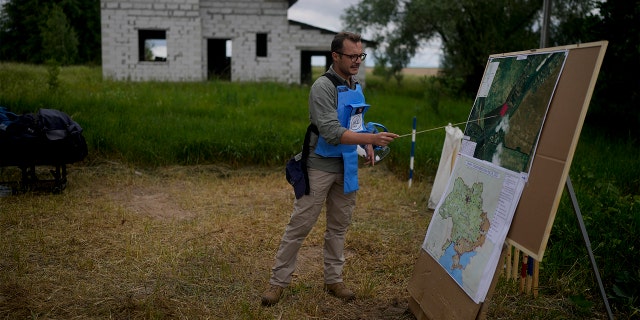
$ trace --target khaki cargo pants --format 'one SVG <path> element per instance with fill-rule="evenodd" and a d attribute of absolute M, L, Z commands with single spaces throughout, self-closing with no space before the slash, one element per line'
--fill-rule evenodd
<path fill-rule="evenodd" d="M 344 245 L 347 230 L 351 222 L 352 213 L 356 202 L 356 192 L 344 194 L 343 187 L 343 174 L 330 173 L 318 170 L 308 169 L 310 185 L 310 194 L 295 200 L 293 212 L 287 225 L 277 253 L 270 280 L 270 284 L 286 287 L 290 284 L 295 268 L 299 250 L 303 242 L 315 224 L 321 212 L 323 205 L 326 204 L 326 228 L 324 238 L 324 278 L 326 284 L 342 282 L 342 273 L 344 262 Z"/>

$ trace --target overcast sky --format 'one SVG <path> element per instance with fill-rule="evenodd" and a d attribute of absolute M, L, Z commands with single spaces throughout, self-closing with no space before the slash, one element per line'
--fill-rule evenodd
<path fill-rule="evenodd" d="M 341 16 L 347 7 L 359 3 L 361 0 L 299 0 L 288 10 L 288 19 L 297 21 L 314 26 L 337 32 L 343 30 L 341 20 Z M 437 43 L 430 43 L 422 48 L 412 60 L 409 66 L 414 67 L 437 67 L 442 53 Z M 367 60 L 367 66 L 371 65 L 372 61 Z"/>

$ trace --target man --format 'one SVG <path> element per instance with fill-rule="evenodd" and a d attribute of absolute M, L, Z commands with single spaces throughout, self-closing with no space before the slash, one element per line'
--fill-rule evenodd
<path fill-rule="evenodd" d="M 319 217 L 323 204 L 326 204 L 326 226 L 324 248 L 324 270 L 325 290 L 331 294 L 346 301 L 353 300 L 356 295 L 343 284 L 342 273 L 344 261 L 343 253 L 346 233 L 351 221 L 352 212 L 355 206 L 357 185 L 357 145 L 366 145 L 367 162 L 373 165 L 375 161 L 373 145 L 386 146 L 399 135 L 388 132 L 367 133 L 353 131 L 354 124 L 362 124 L 364 113 L 368 107 L 364 102 L 364 96 L 355 76 L 366 55 L 363 50 L 360 34 L 341 32 L 335 36 L 331 44 L 331 54 L 333 62 L 326 75 L 319 77 L 311 87 L 309 98 L 310 123 L 317 127 L 319 135 L 311 134 L 307 164 L 310 191 L 294 201 L 294 208 L 277 253 L 268 288 L 262 296 L 262 305 L 273 305 L 279 301 L 284 288 L 290 284 L 295 267 L 299 249 Z M 339 93 L 337 85 L 341 88 Z"/>

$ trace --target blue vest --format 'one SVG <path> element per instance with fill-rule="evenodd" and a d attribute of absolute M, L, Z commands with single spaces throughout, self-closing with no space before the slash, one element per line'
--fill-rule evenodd
<path fill-rule="evenodd" d="M 337 109 L 338 119 L 342 126 L 354 132 L 368 132 L 364 120 L 364 115 L 370 106 L 365 103 L 365 99 L 360 84 L 356 84 L 356 89 L 350 89 L 344 85 L 340 85 L 336 87 L 338 95 Z M 358 179 L 358 162 L 357 145 L 348 145 L 344 144 L 332 145 L 327 142 L 322 136 L 319 136 L 315 151 L 316 154 L 326 157 L 342 157 L 344 165 L 344 194 L 359 190 Z"/>

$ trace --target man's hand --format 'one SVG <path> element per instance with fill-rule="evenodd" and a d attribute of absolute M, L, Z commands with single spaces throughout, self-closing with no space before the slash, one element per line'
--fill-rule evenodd
<path fill-rule="evenodd" d="M 370 164 L 372 167 L 375 163 L 375 153 L 374 155 L 373 145 L 369 144 L 365 146 L 366 154 L 366 163 Z"/>
<path fill-rule="evenodd" d="M 374 140 L 372 143 L 373 145 L 382 146 L 386 146 L 396 138 L 400 136 L 399 135 L 389 132 L 379 132 L 374 134 Z"/>
<path fill-rule="evenodd" d="M 376 162 L 374 150 L 374 145 L 384 147 L 386 146 L 396 138 L 399 136 L 395 133 L 385 132 L 380 132 L 373 134 L 374 140 L 373 144 L 366 144 L 365 148 L 367 156 L 366 158 L 366 162 L 373 166 Z"/>

